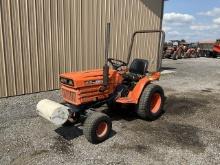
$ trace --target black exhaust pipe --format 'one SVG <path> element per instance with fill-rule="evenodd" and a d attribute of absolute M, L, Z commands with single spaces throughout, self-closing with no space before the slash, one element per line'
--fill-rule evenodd
<path fill-rule="evenodd" d="M 103 67 L 103 85 L 100 89 L 101 92 L 103 92 L 107 90 L 109 81 L 109 71 L 108 60 L 109 54 L 110 38 L 110 23 L 107 23 L 107 25 L 105 35 L 105 63 Z"/>

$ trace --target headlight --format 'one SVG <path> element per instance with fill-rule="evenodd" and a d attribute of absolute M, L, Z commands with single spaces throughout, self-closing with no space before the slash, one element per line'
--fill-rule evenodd
<path fill-rule="evenodd" d="M 69 85 L 74 86 L 73 80 L 68 80 L 67 83 Z"/>
<path fill-rule="evenodd" d="M 67 85 L 74 86 L 74 84 L 73 80 L 68 79 L 64 78 L 61 77 L 60 80 L 60 82 Z"/>

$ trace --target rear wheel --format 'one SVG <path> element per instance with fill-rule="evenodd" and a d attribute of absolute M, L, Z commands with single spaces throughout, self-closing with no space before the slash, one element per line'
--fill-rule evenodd
<path fill-rule="evenodd" d="M 111 132 L 112 128 L 112 123 L 110 118 L 105 114 L 99 112 L 95 112 L 88 116 L 84 123 L 84 127 L 83 132 L 88 141 L 94 144 L 96 144 L 105 141 L 109 136 Z"/>
<path fill-rule="evenodd" d="M 137 107 L 137 112 L 138 116 L 144 119 L 152 120 L 156 120 L 162 114 L 165 97 L 164 96 L 164 92 L 162 88 L 160 86 L 152 84 L 149 84 L 149 85 L 145 87 L 140 98 L 139 103 Z"/>

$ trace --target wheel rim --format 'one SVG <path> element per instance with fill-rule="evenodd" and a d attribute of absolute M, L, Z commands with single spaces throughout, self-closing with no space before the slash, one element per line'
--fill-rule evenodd
<path fill-rule="evenodd" d="M 105 136 L 107 132 L 108 128 L 108 124 L 106 122 L 103 122 L 99 123 L 99 124 L 97 128 L 96 133 L 97 137 L 101 138 Z"/>
<path fill-rule="evenodd" d="M 162 99 L 161 100 L 161 95 L 158 93 L 154 93 L 152 96 L 151 100 L 150 109 L 152 113 L 156 113 L 160 110 Z"/>

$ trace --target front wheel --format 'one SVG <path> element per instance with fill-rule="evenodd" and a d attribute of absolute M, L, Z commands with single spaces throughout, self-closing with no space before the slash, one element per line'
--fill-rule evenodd
<path fill-rule="evenodd" d="M 112 123 L 110 118 L 105 114 L 99 112 L 95 112 L 88 116 L 84 123 L 84 125 L 83 132 L 88 141 L 94 144 L 100 143 L 106 140 L 109 136 L 111 132 L 112 128 Z"/>
<path fill-rule="evenodd" d="M 138 104 L 137 107 L 137 112 L 138 116 L 142 118 L 143 119 L 151 120 L 155 120 L 158 118 L 159 118 L 163 111 L 163 107 L 165 99 L 164 95 L 164 91 L 163 90 L 160 86 L 152 84 L 148 84 L 143 91 Z"/>

